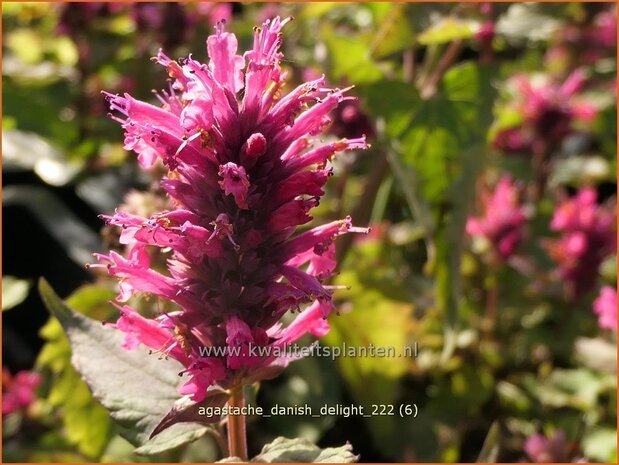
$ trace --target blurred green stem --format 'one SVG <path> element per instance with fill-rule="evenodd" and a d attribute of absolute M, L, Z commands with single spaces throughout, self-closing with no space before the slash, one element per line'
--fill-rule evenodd
<path fill-rule="evenodd" d="M 464 44 L 464 40 L 457 40 L 451 43 L 450 43 L 445 52 L 440 59 L 438 64 L 433 72 L 428 77 L 421 87 L 421 95 L 425 98 L 430 98 L 436 93 L 439 84 L 443 76 L 454 63 L 459 56 Z"/>
<path fill-rule="evenodd" d="M 404 51 L 403 56 L 403 73 L 404 81 L 410 83 L 414 82 L 416 74 L 417 69 L 416 64 L 416 57 L 415 48 L 414 46 L 409 49 Z"/>
<path fill-rule="evenodd" d="M 488 274 L 486 278 L 486 317 L 488 325 L 487 328 L 489 333 L 493 332 L 496 324 L 498 309 L 498 281 L 496 273 L 498 273 L 498 269 L 494 266 L 490 266 Z"/>
<path fill-rule="evenodd" d="M 436 247 L 432 236 L 434 229 L 432 222 L 432 218 L 427 205 L 421 200 L 417 194 L 417 181 L 414 171 L 410 168 L 404 166 L 399 157 L 399 153 L 394 149 L 387 149 L 387 159 L 390 165 L 393 173 L 404 193 L 405 198 L 412 215 L 421 225 L 423 229 L 427 256 L 424 271 L 426 274 L 430 274 L 434 268 L 436 259 Z"/>
<path fill-rule="evenodd" d="M 544 196 L 545 188 L 549 173 L 549 161 L 552 150 L 548 143 L 539 141 L 534 148 L 532 161 L 534 177 L 534 183 L 531 194 L 532 203 L 535 204 Z"/>

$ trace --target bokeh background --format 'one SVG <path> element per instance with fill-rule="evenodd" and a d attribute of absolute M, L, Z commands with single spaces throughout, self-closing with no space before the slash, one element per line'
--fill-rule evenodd
<path fill-rule="evenodd" d="M 35 287 L 42 275 L 73 308 L 96 319 L 114 320 L 114 281 L 84 269 L 93 252 L 119 247 L 115 231 L 106 229 L 97 215 L 120 206 L 147 217 L 167 202 L 157 184 L 163 165 L 146 172 L 138 169 L 134 155 L 122 149 L 122 129 L 108 117 L 101 89 L 155 102 L 150 90 L 167 88 L 165 71 L 148 60 L 161 46 L 171 57 L 205 57 L 205 39 L 218 19 L 226 19 L 244 51 L 251 43 L 252 27 L 275 15 L 296 17 L 285 30 L 285 68 L 291 73 L 288 88 L 324 72 L 331 86 L 355 85 L 357 101 L 344 103 L 333 115 L 327 138 L 367 136 L 373 148 L 362 153 L 347 153 L 333 161 L 335 175 L 315 216 L 322 220 L 351 215 L 356 225 L 373 227 L 369 237 L 339 239 L 340 274 L 334 283 L 352 286 L 336 294 L 341 315 L 330 316 L 331 331 L 322 342 L 328 344 L 401 346 L 418 343 L 419 355 L 412 358 L 306 358 L 254 391 L 259 405 L 418 404 L 418 418 L 298 417 L 248 418 L 251 455 L 276 436 L 305 437 L 324 447 L 350 442 L 363 461 L 574 461 L 616 461 L 616 11 L 613 3 L 475 4 L 309 3 L 305 4 L 185 3 L 6 3 L 2 5 L 3 45 L 2 86 L 3 274 L 2 295 L 3 461 L 203 461 L 220 459 L 216 443 L 209 437 L 154 457 L 138 457 L 70 364 L 70 347 L 58 323 L 49 317 Z"/>

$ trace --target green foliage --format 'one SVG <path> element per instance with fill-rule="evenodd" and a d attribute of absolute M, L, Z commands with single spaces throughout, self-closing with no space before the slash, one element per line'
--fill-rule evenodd
<path fill-rule="evenodd" d="M 283 437 L 279 437 L 269 444 L 265 445 L 260 453 L 250 461 L 253 463 L 279 463 L 283 462 L 310 463 L 352 463 L 357 461 L 357 457 L 352 452 L 352 447 L 349 443 L 341 447 L 321 449 L 317 446 L 306 440 L 300 439 L 288 439 Z"/>
<path fill-rule="evenodd" d="M 588 458 L 601 462 L 612 463 L 616 462 L 617 458 L 617 430 L 612 428 L 597 428 L 585 436 L 583 440 L 583 451 Z"/>
<path fill-rule="evenodd" d="M 2 311 L 10 310 L 12 308 L 18 305 L 27 298 L 31 285 L 28 280 L 18 279 L 12 276 L 6 276 L 2 276 Z"/>
<path fill-rule="evenodd" d="M 421 33 L 418 37 L 418 42 L 423 45 L 428 45 L 443 44 L 458 40 L 470 39 L 474 35 L 476 23 L 460 20 L 456 18 L 448 16 L 443 18 L 437 23 L 433 25 Z"/>
<path fill-rule="evenodd" d="M 330 319 L 331 331 L 324 339 L 328 344 L 341 347 L 344 342 L 347 346 L 362 347 L 394 347 L 396 354 L 402 354 L 407 345 L 412 345 L 413 322 L 411 321 L 412 307 L 408 300 L 400 279 L 388 265 L 387 258 L 379 243 L 368 241 L 351 252 L 350 263 L 355 265 L 348 267 L 337 279 L 335 283 L 350 286 L 350 291 L 346 291 L 338 305 L 341 309 L 347 309 L 345 315 Z M 411 359 L 401 355 L 393 357 L 340 357 L 337 361 L 340 372 L 357 402 L 371 411 L 371 404 L 389 404 L 395 402 L 397 394 L 398 379 L 404 375 L 411 363 Z M 382 445 L 386 450 L 395 447 L 394 439 L 398 424 L 393 417 L 373 417 L 365 420 L 377 443 Z"/>
<path fill-rule="evenodd" d="M 76 445 L 81 454 L 92 459 L 100 458 L 109 440 L 112 427 L 107 411 L 93 398 L 86 384 L 70 363 L 71 351 L 69 342 L 57 318 L 51 318 L 41 330 L 40 335 L 47 341 L 38 356 L 37 366 L 51 373 L 52 377 L 47 400 L 53 407 L 61 408 L 63 413 L 62 419 L 68 441 Z M 85 286 L 72 294 L 67 301 L 68 305 L 83 313 L 96 318 L 109 315 L 108 301 L 114 297 L 114 292 L 108 289 L 92 286 Z"/>
<path fill-rule="evenodd" d="M 332 361 L 313 357 L 309 357 L 297 363 L 292 364 L 287 368 L 285 378 L 275 386 L 260 385 L 260 392 L 263 406 L 267 409 L 276 404 L 282 407 L 291 407 L 301 405 L 308 405 L 314 411 L 318 411 L 324 404 L 335 405 L 342 403 L 342 382 L 336 366 Z M 306 439 L 315 442 L 335 424 L 335 417 L 325 416 L 310 419 L 304 416 L 291 416 L 277 415 L 272 417 L 269 422 L 269 432 L 276 435 L 281 435 L 285 434 Z"/>
<path fill-rule="evenodd" d="M 386 4 L 386 11 L 380 12 L 375 10 L 375 15 L 380 15 L 380 27 L 377 31 L 370 45 L 370 53 L 373 58 L 380 59 L 409 48 L 415 44 L 415 40 L 414 27 L 411 20 L 408 16 L 409 5 L 404 2 L 399 4 Z"/>
<path fill-rule="evenodd" d="M 332 71 L 333 77 L 338 80 L 343 80 L 357 84 L 361 84 L 374 82 L 381 78 L 382 74 L 377 65 L 373 63 L 370 57 L 370 50 L 366 44 L 360 41 L 345 35 L 336 33 L 326 26 L 322 31 L 322 36 L 330 50 Z"/>
<path fill-rule="evenodd" d="M 150 435 L 162 418 L 171 408 L 178 397 L 177 388 L 181 380 L 178 375 L 182 368 L 176 361 L 159 359 L 142 350 L 128 351 L 122 348 L 124 336 L 119 332 L 73 311 L 58 298 L 46 281 L 42 280 L 39 287 L 41 295 L 50 312 L 57 318 L 71 343 L 72 363 L 91 389 L 95 398 L 105 407 L 119 424 L 121 435 L 137 446 L 136 453 L 147 455 L 160 453 L 195 440 L 210 431 L 208 427 L 193 423 L 177 423 L 149 440 Z"/>

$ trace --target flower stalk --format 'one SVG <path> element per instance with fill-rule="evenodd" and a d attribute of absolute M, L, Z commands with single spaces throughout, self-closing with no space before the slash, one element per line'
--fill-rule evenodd
<path fill-rule="evenodd" d="M 246 422 L 245 415 L 239 413 L 238 415 L 229 413 L 228 418 L 228 448 L 230 456 L 239 458 L 244 461 L 248 461 L 246 431 Z M 231 390 L 231 396 L 228 402 L 231 412 L 237 411 L 241 412 L 245 403 L 243 386 L 241 385 Z"/>

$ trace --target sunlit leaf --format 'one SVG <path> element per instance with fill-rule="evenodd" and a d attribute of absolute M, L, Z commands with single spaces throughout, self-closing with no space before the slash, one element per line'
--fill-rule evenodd
<path fill-rule="evenodd" d="M 602 427 L 595 429 L 583 438 L 583 450 L 586 457 L 594 461 L 612 463 L 616 460 L 617 450 L 617 432 L 616 428 Z"/>
<path fill-rule="evenodd" d="M 425 45 L 448 43 L 457 40 L 461 40 L 471 38 L 479 27 L 476 22 L 466 21 L 450 16 L 444 18 L 421 33 L 418 38 L 418 43 Z"/>
<path fill-rule="evenodd" d="M 81 168 L 79 164 L 68 161 L 57 148 L 44 138 L 34 133 L 24 132 L 17 130 L 2 130 L 2 136 L 3 168 L 14 169 L 33 169 L 41 179 L 50 185 L 61 186 L 69 182 L 78 172 Z"/>
<path fill-rule="evenodd" d="M 500 426 L 498 422 L 494 422 L 491 426 L 489 430 L 479 455 L 477 459 L 477 463 L 495 463 L 498 459 L 500 448 Z"/>
<path fill-rule="evenodd" d="M 607 373 L 616 373 L 617 369 L 617 349 L 616 344 L 611 343 L 601 338 L 592 339 L 590 338 L 580 338 L 576 340 L 575 349 L 577 359 L 585 366 L 592 369 Z"/>
<path fill-rule="evenodd" d="M 8 310 L 18 305 L 26 299 L 31 285 L 29 281 L 18 279 L 12 276 L 2 276 L 2 311 Z"/>
<path fill-rule="evenodd" d="M 330 53 L 330 60 L 332 68 L 332 78 L 339 80 L 344 80 L 351 83 L 360 84 L 375 82 L 382 77 L 382 73 L 378 67 L 372 60 L 369 49 L 367 44 L 357 38 L 336 33 L 328 28 L 323 28 L 322 34 Z"/>
<path fill-rule="evenodd" d="M 506 14 L 502 15 L 496 25 L 496 32 L 512 40 L 520 41 L 531 40 L 547 40 L 560 27 L 561 23 L 556 19 L 540 12 L 539 5 L 534 3 L 513 3 L 509 8 Z"/>
<path fill-rule="evenodd" d="M 370 54 L 378 59 L 406 49 L 412 46 L 415 42 L 414 30 L 406 14 L 407 3 L 389 4 L 387 3 L 390 7 L 389 11 L 385 14 L 375 35 L 370 46 Z"/>
<path fill-rule="evenodd" d="M 194 423 L 177 423 L 149 440 L 149 436 L 179 397 L 177 388 L 182 379 L 177 376 L 183 367 L 174 360 L 159 360 L 156 355 L 150 357 L 144 348 L 126 352 L 122 347 L 124 337 L 121 332 L 74 312 L 61 301 L 45 281 L 41 280 L 39 288 L 42 297 L 50 312 L 59 320 L 71 343 L 72 363 L 89 386 L 95 398 L 109 410 L 111 416 L 117 421 L 123 436 L 138 447 L 136 453 L 148 455 L 163 452 L 195 440 L 208 432 L 210 428 Z"/>
<path fill-rule="evenodd" d="M 379 242 L 369 241 L 351 251 L 346 268 L 337 278 L 336 283 L 351 286 L 351 291 L 342 291 L 337 306 L 347 313 L 341 317 L 330 317 L 331 332 L 322 339 L 329 345 L 340 348 L 344 346 L 369 348 L 370 347 L 393 348 L 393 355 L 382 357 L 368 353 L 354 357 L 336 357 L 340 372 L 355 400 L 369 410 L 372 404 L 389 404 L 395 400 L 399 378 L 406 372 L 414 355 L 406 351 L 412 348 L 411 336 L 414 323 L 411 318 L 412 309 L 401 281 L 394 269 L 388 265 L 380 255 L 381 248 Z M 381 444 L 386 450 L 392 450 L 395 445 L 394 438 L 398 425 L 394 417 L 378 416 L 367 419 L 367 423 L 377 444 Z"/>
<path fill-rule="evenodd" d="M 265 445 L 260 453 L 250 461 L 257 463 L 277 463 L 281 462 L 304 463 L 352 463 L 357 461 L 357 457 L 353 454 L 351 445 L 349 444 L 339 447 L 321 449 L 314 444 L 304 439 L 288 439 L 283 437 L 279 437 L 269 444 Z"/>
<path fill-rule="evenodd" d="M 62 420 L 67 438 L 72 444 L 76 444 L 80 453 L 90 458 L 99 458 L 107 445 L 111 432 L 112 425 L 108 413 L 94 398 L 70 362 L 71 351 L 69 342 L 61 326 L 55 318 L 51 318 L 39 333 L 46 341 L 37 359 L 37 366 L 51 371 L 52 376 L 50 388 L 47 400 L 51 405 L 62 409 Z M 77 310 L 92 317 L 105 318 L 110 314 L 109 300 L 115 296 L 115 292 L 109 289 L 93 286 L 86 286 L 79 289 L 68 298 L 68 303 Z"/>

